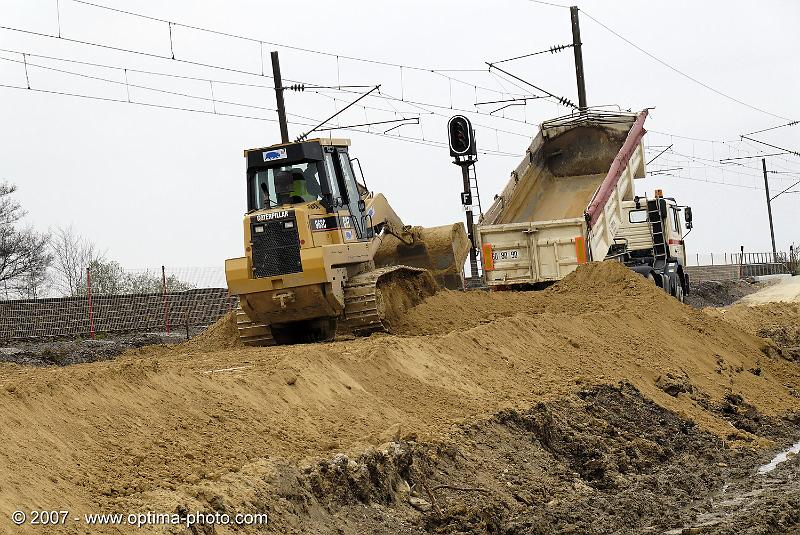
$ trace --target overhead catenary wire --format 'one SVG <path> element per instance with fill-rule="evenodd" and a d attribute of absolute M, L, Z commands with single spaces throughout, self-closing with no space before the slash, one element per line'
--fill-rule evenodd
<path fill-rule="evenodd" d="M 211 85 L 212 89 L 212 98 L 205 97 L 191 94 L 152 87 L 139 84 L 134 84 L 126 82 L 70 71 L 63 69 L 35 64 L 26 62 L 25 67 L 29 66 L 70 75 L 117 85 L 123 85 L 128 88 L 132 87 L 134 88 L 188 98 L 207 101 L 216 102 L 224 104 L 268 111 L 278 111 L 274 108 L 237 102 L 213 99 L 213 81 L 207 80 Z M 0 57 L 0 60 L 16 63 L 24 63 L 20 61 L 8 58 Z M 30 83 L 28 85 L 30 89 Z"/>
<path fill-rule="evenodd" d="M 171 110 L 222 116 L 271 122 L 278 122 L 277 119 L 220 112 L 215 113 L 214 111 L 152 103 L 108 97 L 103 97 L 95 95 L 89 95 L 64 91 L 42 89 L 31 87 L 16 86 L 7 84 L 0 84 L 0 88 L 14 89 L 54 95 L 66 96 L 108 102 L 129 104 L 134 105 Z M 304 126 L 312 126 L 312 123 L 301 123 L 293 122 L 293 124 Z"/>
<path fill-rule="evenodd" d="M 345 55 L 254 38 L 177 22 L 170 20 L 132 12 L 83 0 L 72 0 L 72 1 L 97 8 L 114 11 L 128 15 L 165 23 L 186 28 L 249 41 L 259 44 L 261 50 L 265 44 L 311 53 L 318 54 L 351 60 L 437 73 L 452 71 L 463 71 L 484 72 L 484 69 L 436 69 L 353 56 Z M 13 31 L 21 31 L 29 34 L 60 39 L 91 46 L 97 46 L 119 51 L 166 59 L 172 59 L 174 52 L 167 56 L 105 45 L 104 44 L 65 38 L 61 35 L 60 22 L 60 7 L 59 10 L 59 32 L 57 36 L 13 28 L 0 26 L 1 28 Z M 691 77 L 654 56 L 584 11 L 589 18 L 628 43 L 654 59 L 663 63 L 683 76 Z M 271 77 L 263 73 L 263 65 L 261 73 L 241 70 L 223 66 L 208 64 L 175 58 L 174 61 L 179 61 L 190 64 L 245 74 Z M 568 9 L 566 5 L 536 0 L 528 0 L 535 3 Z M 445 77 L 457 82 L 472 86 L 477 89 L 480 85 L 444 75 Z M 735 100 L 741 104 L 749 105 L 714 89 L 693 78 L 692 80 L 718 92 L 723 96 Z M 484 90 L 500 93 L 504 92 L 489 88 L 480 87 Z M 759 111 L 770 113 L 765 110 L 753 107 Z M 263 51 L 260 59 L 263 64 Z M 498 119 L 511 120 L 504 117 Z M 780 117 L 774 114 L 769 115 Z"/>
<path fill-rule="evenodd" d="M 510 77 L 520 82 L 530 86 L 544 94 L 557 100 L 558 103 L 568 107 L 576 108 L 579 107 L 566 98 L 558 96 L 536 85 L 492 64 L 493 63 L 486 62 L 490 70 L 493 68 Z"/>
<path fill-rule="evenodd" d="M 13 49 L 0 48 L 0 52 L 4 52 L 18 54 L 25 54 L 29 57 L 63 62 L 113 70 L 126 70 L 130 72 L 155 76 L 206 82 L 212 81 L 216 84 L 223 84 L 235 86 L 273 89 L 273 85 L 269 85 L 218 79 L 216 78 L 192 76 L 141 69 L 111 65 L 104 63 L 93 62 L 62 57 L 24 52 Z M 314 87 L 305 85 L 305 87 Z"/>
<path fill-rule="evenodd" d="M 786 127 L 793 126 L 800 124 L 800 121 L 793 120 L 787 123 L 767 128 L 747 133 L 743 135 L 752 135 L 769 131 Z"/>
<path fill-rule="evenodd" d="M 59 39 L 91 46 L 97 46 L 127 53 L 139 54 L 150 57 L 185 63 L 192 65 L 259 77 L 272 78 L 272 76 L 218 65 L 209 64 L 176 58 L 173 60 L 167 56 L 117 47 L 85 41 L 62 37 Z M 233 81 L 173 74 L 148 70 L 127 68 L 131 72 L 137 72 L 151 75 L 202 81 L 206 82 L 210 80 L 215 83 L 241 86 L 246 87 L 262 87 L 270 90 L 271 86 L 260 84 L 251 84 Z M 67 58 L 37 54 L 36 57 L 79 64 L 89 65 L 97 67 L 122 70 L 126 68 L 101 63 L 84 61 Z M 38 36 L 53 38 L 58 37 L 48 34 L 0 26 L 0 29 L 5 29 L 27 33 Z M 405 100 L 401 98 L 394 98 L 394 100 L 415 105 L 423 105 L 448 109 L 449 107 L 427 103 Z M 284 80 L 309 87 L 324 87 L 317 84 L 284 78 Z M 506 117 L 499 117 L 491 116 L 498 119 L 528 124 L 529 122 Z M 453 107 L 452 110 L 489 115 L 485 113 Z M 346 85 L 330 89 L 347 92 Z M 501 91 L 490 89 L 490 91 L 501 94 L 507 94 Z M 16 52 L 9 49 L 0 49 L 5 51 Z"/>
<path fill-rule="evenodd" d="M 212 64 L 189 60 L 177 57 L 173 58 L 170 56 L 110 45 L 55 35 L 23 29 L 0 25 L 0 30 L 6 30 L 41 37 L 49 38 L 82 45 L 95 47 L 120 52 L 133 54 L 151 58 L 168 60 L 195 66 L 214 69 L 229 72 L 272 79 L 272 76 L 255 71 L 249 71 L 226 66 Z M 295 80 L 283 77 L 284 80 L 295 83 L 306 83 L 301 80 Z"/>
<path fill-rule="evenodd" d="M 758 143 L 776 149 L 787 152 L 791 154 L 796 156 L 800 156 L 800 152 L 789 149 L 784 148 L 779 146 L 768 143 L 749 137 L 745 135 L 741 135 L 742 139 L 744 139 Z"/>
<path fill-rule="evenodd" d="M 562 4 L 540 0 L 526 0 L 529 2 L 537 4 L 566 9 L 570 9 L 570 6 Z"/>
<path fill-rule="evenodd" d="M 25 87 L 6 84 L 0 84 L 0 88 L 13 89 L 52 95 L 65 96 L 112 103 L 119 103 L 152 108 L 188 112 L 209 115 L 270 122 L 277 123 L 277 119 L 220 112 L 215 113 L 210 110 L 206 110 L 135 101 L 129 101 L 122 99 L 70 92 Z M 398 140 L 411 143 L 436 147 L 447 147 L 446 143 L 401 136 L 391 135 L 348 127 L 340 127 L 339 129 Z M 521 154 L 490 150 L 478 150 L 480 154 L 491 156 L 509 157 L 520 158 Z M 300 126 L 314 126 L 314 123 L 308 123 L 291 120 L 289 124 Z"/>
<path fill-rule="evenodd" d="M 121 9 L 85 0 L 70 0 L 76 3 L 82 4 L 96 8 L 162 23 L 174 26 L 245 41 L 273 46 L 301 52 L 354 61 L 419 71 L 433 73 L 459 83 L 473 87 L 477 84 L 444 74 L 444 72 L 454 72 L 462 69 L 424 67 L 355 56 L 320 50 L 261 39 L 174 21 Z M 492 91 L 497 91 L 490 88 L 478 86 L 481 90 Z M 464 69 L 470 71 L 473 69 Z"/>
<path fill-rule="evenodd" d="M 588 18 L 614 35 L 628 44 L 662 65 L 689 80 L 724 98 L 761 113 L 780 119 L 788 121 L 793 121 L 794 119 L 783 116 L 746 102 L 730 95 L 684 72 L 656 56 L 614 30 L 587 12 L 583 9 L 580 11 Z"/>
<path fill-rule="evenodd" d="M 676 178 L 682 180 L 686 180 L 698 182 L 702 182 L 708 184 L 719 186 L 735 187 L 747 189 L 758 190 L 763 191 L 765 188 L 760 188 L 756 186 L 750 186 L 742 184 L 735 184 L 728 182 L 718 182 L 709 180 L 682 176 L 666 173 L 657 175 L 659 177 L 669 177 Z"/>
<path fill-rule="evenodd" d="M 501 63 L 518 60 L 543 54 L 548 52 L 552 54 L 562 51 L 566 49 L 574 46 L 574 44 L 568 44 L 564 45 L 554 45 L 547 49 L 535 52 L 513 57 L 495 61 L 490 63 L 494 65 Z"/>
<path fill-rule="evenodd" d="M 530 122 L 509 118 L 504 118 L 491 115 L 480 111 L 447 106 L 424 102 L 407 100 L 402 100 L 398 97 L 390 94 L 382 90 L 378 95 L 371 95 L 371 98 L 383 99 L 387 104 L 391 105 L 390 101 L 406 104 L 431 114 L 443 117 L 449 117 L 449 115 L 436 112 L 426 109 L 428 107 L 461 112 L 467 114 L 481 115 L 498 119 L 530 125 Z M 532 137 L 528 134 L 522 134 L 505 130 L 501 130 L 502 132 L 524 137 Z M 475 126 L 485 126 L 477 123 L 474 123 Z M 394 112 L 400 112 L 395 107 Z M 351 91 L 342 91 L 345 92 L 356 93 Z M 335 98 L 328 95 L 327 96 L 331 98 Z M 494 129 L 494 127 L 489 127 L 485 127 Z"/>
<path fill-rule="evenodd" d="M 21 54 L 25 54 L 29 57 L 34 57 L 113 70 L 120 70 L 124 72 L 126 80 L 128 72 L 186 80 L 197 81 L 236 86 L 272 89 L 272 85 L 257 84 L 212 78 L 181 75 L 105 64 L 101 63 L 84 61 L 61 57 L 36 54 L 9 49 L 0 48 L 0 52 L 5 52 Z M 344 85 L 333 86 L 307 85 L 303 84 L 302 87 L 309 92 L 328 98 L 340 100 L 321 91 L 311 90 L 316 88 L 355 93 L 351 88 L 363 86 Z M 101 80 L 116 84 L 118 81 L 105 79 L 71 71 L 61 70 L 51 66 L 35 65 L 41 68 L 79 76 L 84 76 Z M 367 106 L 370 109 L 387 112 L 398 112 L 396 108 L 392 110 Z M 131 84 L 127 86 L 140 87 L 148 90 L 168 92 L 159 89 Z M 527 135 L 505 130 L 500 130 L 505 133 L 527 137 Z M 470 110 L 465 111 L 484 115 L 484 113 Z M 264 108 L 260 106 L 254 106 L 259 109 L 267 109 L 275 111 L 271 108 Z M 234 105 L 249 106 L 241 103 L 230 103 Z M 420 103 L 426 105 L 435 106 L 434 104 Z M 177 93 L 182 96 L 194 96 Z M 445 114 L 435 114 L 443 116 Z M 436 112 L 427 112 L 433 114 Z"/>

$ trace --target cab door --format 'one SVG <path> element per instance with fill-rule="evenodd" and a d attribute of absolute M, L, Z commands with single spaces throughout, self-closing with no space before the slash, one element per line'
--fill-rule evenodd
<path fill-rule="evenodd" d="M 683 233 L 680 214 L 681 210 L 678 206 L 671 204 L 668 207 L 667 223 L 666 227 L 667 231 L 667 240 L 670 256 L 677 259 L 681 265 L 686 266 L 686 253 L 683 238 Z"/>

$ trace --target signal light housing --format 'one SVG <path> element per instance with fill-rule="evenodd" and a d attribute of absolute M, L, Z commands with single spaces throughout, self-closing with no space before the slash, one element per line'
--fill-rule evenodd
<path fill-rule="evenodd" d="M 462 115 L 455 115 L 448 122 L 448 137 L 449 141 L 450 155 L 454 157 L 473 157 L 477 156 L 477 152 L 474 135 L 474 131 L 468 118 Z"/>

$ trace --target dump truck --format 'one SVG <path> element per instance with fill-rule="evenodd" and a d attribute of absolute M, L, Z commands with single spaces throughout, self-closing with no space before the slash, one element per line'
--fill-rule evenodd
<path fill-rule="evenodd" d="M 684 270 L 686 259 L 681 211 L 687 229 L 692 229 L 691 208 L 663 195 L 662 190 L 656 190 L 652 196 L 636 193 L 635 180 L 645 177 L 644 135 L 647 110 L 637 113 L 616 113 L 592 111 L 545 121 L 527 150 L 524 159 L 512 173 L 509 181 L 477 226 L 477 239 L 480 245 L 485 282 L 492 289 L 540 288 L 559 280 L 587 261 L 616 260 L 646 277 L 681 301 L 689 291 L 689 279 Z"/>
<path fill-rule="evenodd" d="M 243 220 L 245 256 L 226 260 L 225 269 L 229 292 L 240 299 L 236 319 L 240 338 L 245 344 L 254 346 L 332 340 L 337 333 L 362 335 L 389 330 L 405 311 L 441 287 L 454 289 L 463 288 L 463 267 L 470 245 L 462 223 L 426 229 L 404 225 L 384 196 L 368 191 L 359 160 L 349 156 L 350 141 L 345 139 L 313 139 L 245 150 L 247 210 Z M 360 182 L 357 178 L 354 164 L 359 168 Z"/>

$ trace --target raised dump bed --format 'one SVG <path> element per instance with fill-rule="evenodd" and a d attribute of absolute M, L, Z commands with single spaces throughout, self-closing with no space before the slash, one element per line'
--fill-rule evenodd
<path fill-rule="evenodd" d="M 587 261 L 604 259 L 622 223 L 622 201 L 634 200 L 633 177 L 644 177 L 643 122 L 647 112 L 636 114 L 591 113 L 545 121 L 526 152 L 525 158 L 513 172 L 507 185 L 487 212 L 477 229 L 478 240 L 481 245 L 486 282 L 489 286 L 532 285 L 559 280 Z M 650 240 L 649 226 L 643 226 L 641 239 Z"/>

